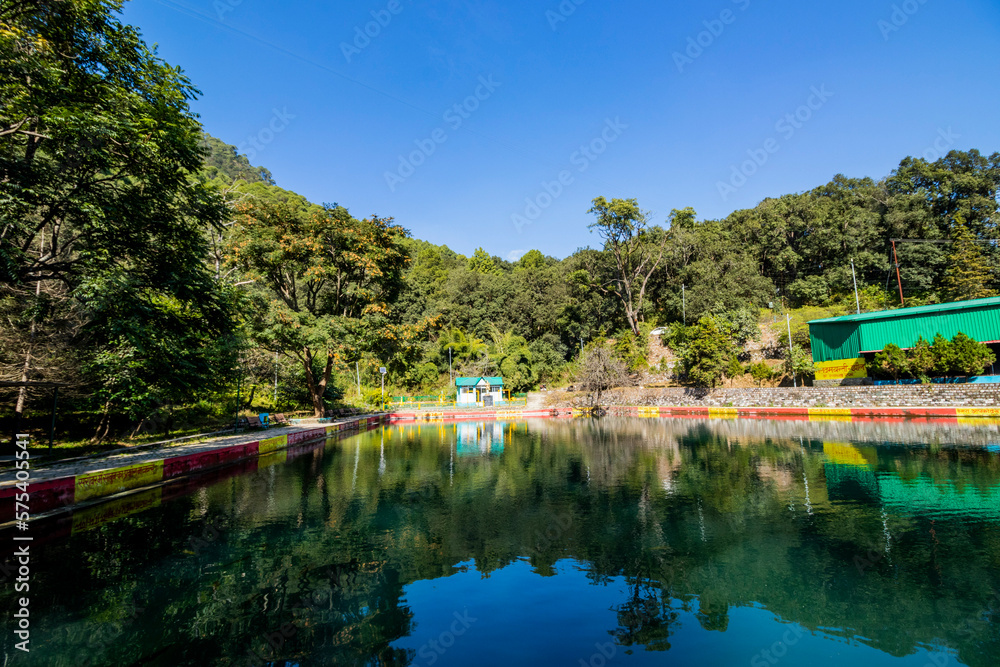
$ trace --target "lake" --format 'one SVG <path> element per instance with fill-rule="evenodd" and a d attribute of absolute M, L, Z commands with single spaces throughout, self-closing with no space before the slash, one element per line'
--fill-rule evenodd
<path fill-rule="evenodd" d="M 948 665 L 997 666 L 1000 654 L 1000 430 L 996 423 L 870 423 L 744 420 L 586 418 L 388 426 L 294 450 L 32 525 L 31 654 L 15 651 L 12 633 L 4 632 L 5 665 L 27 665 L 628 665 Z M 0 611 L 10 620 L 16 596 L 8 576 L 0 596 Z"/>

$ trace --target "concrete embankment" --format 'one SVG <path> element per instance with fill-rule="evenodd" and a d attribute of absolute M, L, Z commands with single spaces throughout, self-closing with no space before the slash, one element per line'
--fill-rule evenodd
<path fill-rule="evenodd" d="M 321 425 L 300 425 L 155 449 L 45 464 L 44 459 L 32 466 L 30 457 L 26 477 L 24 470 L 6 470 L 0 474 L 0 527 L 14 521 L 17 512 L 26 511 L 33 520 L 68 507 L 89 504 L 99 500 L 167 485 L 174 491 L 181 487 L 170 483 L 197 473 L 249 463 L 255 466 L 271 465 L 287 459 L 296 453 L 296 448 L 308 443 L 320 444 L 328 437 L 356 431 L 382 423 L 383 415 L 355 417 Z M 23 499 L 25 480 L 27 484 L 27 502 L 17 505 Z"/>
<path fill-rule="evenodd" d="M 617 388 L 602 394 L 601 403 L 607 405 L 652 406 L 666 407 L 811 408 L 971 408 L 980 409 L 1000 407 L 1000 385 L 968 384 L 936 385 L 869 386 L 821 388 L 817 387 L 783 388 L 721 388 L 715 389 L 675 387 L 662 388 L 644 387 Z M 553 407 L 581 407 L 587 403 L 588 397 L 583 393 L 549 392 L 548 404 Z"/>
<path fill-rule="evenodd" d="M 159 502 L 164 496 L 188 491 L 186 479 L 217 469 L 223 477 L 283 461 L 321 444 L 328 437 L 386 423 L 447 422 L 474 420 L 509 420 L 535 418 L 567 418 L 586 415 L 586 395 L 552 391 L 544 396 L 547 407 L 538 408 L 537 395 L 529 408 L 507 408 L 402 410 L 380 415 L 355 417 L 328 424 L 299 424 L 258 434 L 246 434 L 156 449 L 48 464 L 31 465 L 27 476 L 28 510 L 31 518 L 147 490 L 164 488 L 141 502 Z M 919 421 L 938 424 L 983 423 L 985 418 L 1000 419 L 1000 387 L 974 386 L 809 388 L 793 389 L 723 389 L 712 391 L 678 388 L 655 389 L 633 388 L 612 390 L 601 397 L 610 414 L 624 416 L 814 421 L 885 422 Z M 19 493 L 25 492 L 15 469 L 0 473 L 0 528 L 15 520 Z M 134 512 L 137 499 L 127 502 Z"/>

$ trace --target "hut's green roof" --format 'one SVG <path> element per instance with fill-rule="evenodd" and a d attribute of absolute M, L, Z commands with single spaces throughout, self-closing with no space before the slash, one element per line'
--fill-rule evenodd
<path fill-rule="evenodd" d="M 503 385 L 502 377 L 496 377 L 483 376 L 479 377 L 456 377 L 456 387 L 470 386 L 474 386 L 478 385 L 480 381 L 485 379 L 489 385 Z"/>

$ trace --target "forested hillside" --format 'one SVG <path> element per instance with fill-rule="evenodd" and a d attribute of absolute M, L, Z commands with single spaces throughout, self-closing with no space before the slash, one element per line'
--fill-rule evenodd
<path fill-rule="evenodd" d="M 901 290 L 907 305 L 994 295 L 1000 254 L 995 245 L 1000 155 L 957 150 L 934 162 L 906 157 L 892 173 L 877 179 L 839 176 L 811 191 L 773 198 L 721 220 L 702 220 L 681 201 L 667 220 L 651 220 L 630 193 L 594 193 L 593 208 L 580 211 L 579 239 L 601 239 L 561 260 L 533 250 L 511 263 L 479 248 L 469 257 L 418 239 L 388 210 L 361 220 L 350 213 L 351 192 L 331 192 L 323 205 L 280 187 L 266 168 L 252 165 L 230 145 L 205 134 L 188 105 L 199 93 L 180 72 L 157 57 L 119 17 L 117 2 L 24 3 L 0 12 L 0 140 L 0 381 L 62 382 L 64 405 L 102 434 L 128 431 L 180 406 L 200 405 L 205 413 L 232 414 L 241 385 L 241 404 L 322 411 L 338 400 L 371 401 L 385 365 L 389 394 L 448 391 L 449 367 L 466 374 L 501 374 L 514 392 L 557 381 L 584 348 L 615 340 L 616 356 L 634 369 L 643 368 L 649 328 L 687 321 L 669 335 L 682 346 L 704 334 L 736 344 L 753 334 L 762 309 L 824 308 L 827 314 L 853 308 L 852 261 L 865 310 L 899 307 Z M 0 412 L 14 423 L 45 404 L 47 388 L 3 388 Z M 719 353 L 709 376 L 683 368 L 678 380 L 696 383 L 715 374 L 736 348 Z M 898 240 L 898 286 L 891 239 Z"/>

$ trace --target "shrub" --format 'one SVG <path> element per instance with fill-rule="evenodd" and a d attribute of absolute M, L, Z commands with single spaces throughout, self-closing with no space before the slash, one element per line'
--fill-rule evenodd
<path fill-rule="evenodd" d="M 804 348 L 798 345 L 794 344 L 790 355 L 788 350 L 785 351 L 785 357 L 784 368 L 786 373 L 795 377 L 802 380 L 804 385 L 805 379 L 814 375 L 815 371 L 811 353 L 806 351 Z"/>
<path fill-rule="evenodd" d="M 755 364 L 751 365 L 749 371 L 753 379 L 757 382 L 759 387 L 763 387 L 763 382 L 771 380 L 774 376 L 774 371 L 766 362 L 762 361 Z"/>
<path fill-rule="evenodd" d="M 918 340 L 913 348 L 909 351 L 909 372 L 916 377 L 920 379 L 923 384 L 929 382 L 929 376 L 933 372 L 936 362 L 933 349 L 930 343 L 921 336 Z"/>
<path fill-rule="evenodd" d="M 946 375 L 951 371 L 953 364 L 952 344 L 944 337 L 939 333 L 935 335 L 932 346 L 932 351 L 934 359 L 934 366 L 933 370 L 939 374 Z"/>
<path fill-rule="evenodd" d="M 721 325 L 715 318 L 704 317 L 693 327 L 694 334 L 687 347 L 683 362 L 689 381 L 698 386 L 717 387 L 736 352 L 728 333 L 728 327 Z"/>
<path fill-rule="evenodd" d="M 996 360 L 995 355 L 985 344 L 977 342 L 960 331 L 951 341 L 951 369 L 955 372 L 971 376 L 978 375 L 982 373 L 987 365 L 993 364 Z"/>
<path fill-rule="evenodd" d="M 726 376 L 731 379 L 739 377 L 745 374 L 746 370 L 738 358 L 734 353 L 731 357 L 725 372 Z"/>
<path fill-rule="evenodd" d="M 909 372 L 909 364 L 907 356 L 899 346 L 891 343 L 875 356 L 869 370 L 874 372 L 877 376 L 888 376 L 898 381 L 902 375 Z"/>

